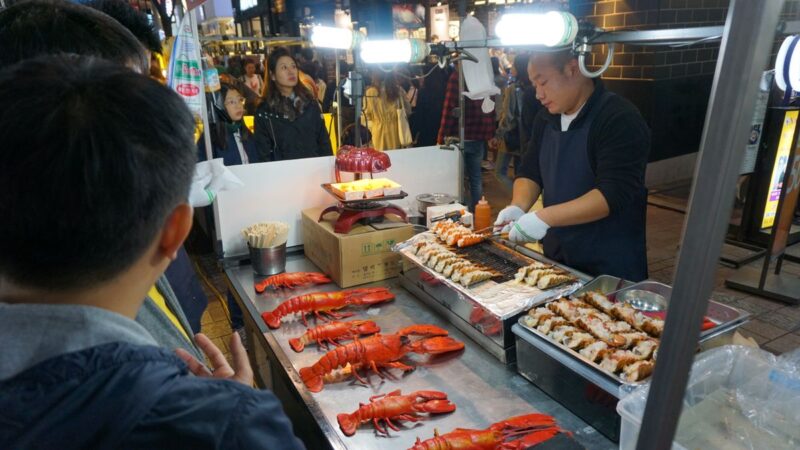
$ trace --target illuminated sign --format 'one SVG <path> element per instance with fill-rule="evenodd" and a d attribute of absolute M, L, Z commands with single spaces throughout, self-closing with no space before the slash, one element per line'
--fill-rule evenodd
<path fill-rule="evenodd" d="M 240 11 L 243 11 L 254 7 L 258 5 L 258 0 L 240 0 Z"/>
<path fill-rule="evenodd" d="M 762 228 L 769 228 L 773 226 L 783 186 L 783 181 L 791 149 L 792 141 L 797 123 L 798 111 L 787 111 L 783 121 L 783 126 L 781 133 L 769 186 L 768 197 L 765 205 L 764 214 L 762 220 Z"/>

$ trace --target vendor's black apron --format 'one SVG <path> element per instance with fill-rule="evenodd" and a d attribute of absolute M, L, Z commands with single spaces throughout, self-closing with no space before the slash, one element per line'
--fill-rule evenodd
<path fill-rule="evenodd" d="M 548 257 L 593 276 L 607 274 L 633 281 L 640 281 L 647 278 L 647 267 L 645 233 L 646 193 L 643 188 L 641 193 L 636 193 L 634 202 L 620 212 L 595 222 L 572 226 L 551 228 L 543 239 L 544 253 Z M 614 94 L 606 91 L 589 112 L 579 127 L 562 132 L 551 124 L 546 125 L 540 147 L 539 161 L 543 183 L 543 202 L 545 207 L 567 202 L 580 197 L 595 188 L 595 175 L 591 167 L 588 150 L 588 138 L 591 125 L 607 100 Z"/>

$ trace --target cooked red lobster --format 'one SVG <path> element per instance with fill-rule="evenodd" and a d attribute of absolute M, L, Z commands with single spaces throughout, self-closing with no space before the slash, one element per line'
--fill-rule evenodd
<path fill-rule="evenodd" d="M 389 393 L 370 397 L 370 403 L 366 404 L 360 403 L 357 410 L 349 414 L 337 414 L 337 420 L 343 433 L 347 436 L 352 436 L 361 423 L 372 421 L 376 430 L 382 434 L 389 435 L 388 430 L 380 424 L 382 420 L 387 426 L 396 431 L 400 431 L 392 422 L 392 420 L 405 420 L 413 422 L 420 420 L 417 414 L 423 412 L 434 414 L 454 412 L 457 406 L 447 399 L 447 394 L 437 391 L 417 391 L 407 395 L 401 395 L 401 390 L 396 390 Z"/>
<path fill-rule="evenodd" d="M 458 428 L 451 432 L 440 435 L 435 431 L 433 438 L 423 441 L 418 438 L 415 444 L 410 450 L 456 450 L 460 449 L 481 450 L 508 450 L 527 449 L 550 439 L 563 431 L 555 423 L 554 419 L 550 416 L 539 414 L 529 414 L 511 418 L 498 422 L 483 430 L 466 429 Z"/>
<path fill-rule="evenodd" d="M 256 282 L 254 286 L 256 293 L 263 293 L 269 287 L 276 289 L 283 287 L 291 289 L 295 287 L 313 284 L 325 284 L 333 281 L 324 274 L 316 272 L 293 272 L 291 273 L 283 273 L 271 276 L 259 282 Z"/>
<path fill-rule="evenodd" d="M 305 346 L 312 342 L 316 342 L 318 346 L 327 350 L 328 344 L 339 346 L 338 340 L 351 339 L 361 335 L 367 335 L 377 333 L 380 329 L 375 322 L 363 320 L 355 320 L 353 321 L 341 322 L 337 321 L 325 324 L 309 329 L 301 337 L 289 339 L 289 343 L 293 350 L 297 352 L 302 352 Z"/>
<path fill-rule="evenodd" d="M 349 305 L 371 305 L 391 300 L 396 297 L 386 288 L 362 288 L 335 292 L 317 292 L 294 297 L 283 302 L 274 310 L 262 313 L 262 319 L 270 328 L 275 329 L 280 327 L 282 317 L 295 313 L 299 314 L 303 322 L 307 327 L 306 315 L 312 313 L 321 320 L 328 320 L 324 315 L 336 320 L 352 316 L 354 313 L 339 313 L 333 312 Z"/>
<path fill-rule="evenodd" d="M 369 384 L 358 373 L 359 368 L 366 368 L 371 369 L 382 378 L 381 368 L 393 368 L 409 371 L 415 368 L 398 361 L 409 352 L 425 354 L 440 354 L 464 349 L 463 343 L 447 336 L 448 331 L 432 325 L 415 325 L 405 328 L 394 334 L 386 335 L 379 334 L 338 347 L 328 352 L 314 365 L 300 369 L 300 375 L 307 388 L 312 392 L 320 392 L 323 388 L 323 376 L 349 364 L 352 366 L 352 373 L 359 382 Z M 412 340 L 411 336 L 425 336 L 417 340 Z M 387 373 L 389 377 L 394 378 L 391 374 Z"/>
<path fill-rule="evenodd" d="M 340 147 L 337 153 L 335 163 L 335 176 L 337 182 L 342 182 L 340 172 L 367 173 L 377 173 L 387 171 L 391 164 L 388 154 L 371 148 L 358 148 L 349 145 Z"/>

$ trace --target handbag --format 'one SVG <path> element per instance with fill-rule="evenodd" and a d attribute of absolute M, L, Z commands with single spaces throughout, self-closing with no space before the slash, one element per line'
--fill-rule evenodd
<path fill-rule="evenodd" d="M 406 111 L 402 99 L 398 99 L 399 104 L 399 108 L 397 116 L 397 122 L 399 138 L 399 142 L 402 147 L 408 147 L 414 144 L 413 139 L 407 117 Z"/>

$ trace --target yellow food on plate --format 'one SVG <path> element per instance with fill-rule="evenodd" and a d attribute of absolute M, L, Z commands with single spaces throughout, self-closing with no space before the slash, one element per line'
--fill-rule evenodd
<path fill-rule="evenodd" d="M 366 198 L 373 198 L 377 197 L 399 195 L 401 191 L 401 185 L 395 182 L 385 178 L 369 179 L 356 180 L 348 182 L 331 184 L 331 188 L 338 196 L 347 200 L 356 200 Z"/>

